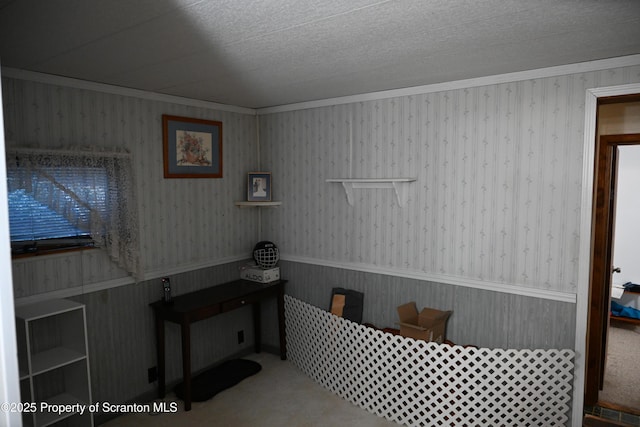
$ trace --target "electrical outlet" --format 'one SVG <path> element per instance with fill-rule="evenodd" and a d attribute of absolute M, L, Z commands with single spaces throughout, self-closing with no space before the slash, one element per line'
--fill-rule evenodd
<path fill-rule="evenodd" d="M 238 344 L 242 344 L 244 341 L 244 332 L 245 331 L 241 330 L 237 332 Z"/>
<path fill-rule="evenodd" d="M 156 368 L 155 366 L 148 369 L 148 382 L 151 383 L 157 381 L 158 377 L 157 366 Z"/>

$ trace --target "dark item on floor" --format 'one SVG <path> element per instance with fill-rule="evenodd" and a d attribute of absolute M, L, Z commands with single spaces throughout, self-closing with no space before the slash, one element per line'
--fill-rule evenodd
<path fill-rule="evenodd" d="M 234 359 L 222 363 L 193 377 L 191 385 L 191 400 L 200 402 L 205 401 L 210 399 L 220 392 L 237 384 L 244 379 L 257 373 L 262 369 L 261 365 L 254 361 L 242 359 Z M 178 398 L 184 399 L 184 391 L 183 382 L 176 386 L 174 390 Z"/>
<path fill-rule="evenodd" d="M 342 288 L 333 288 L 330 305 L 330 312 L 333 314 L 358 323 L 362 323 L 363 304 L 364 294 L 360 292 Z"/>
<path fill-rule="evenodd" d="M 618 303 L 614 301 L 611 301 L 611 314 L 615 316 L 622 317 L 626 317 L 634 319 L 640 319 L 640 310 L 636 309 L 632 307 L 623 306 Z"/>
<path fill-rule="evenodd" d="M 583 422 L 583 427 L 613 427 L 624 426 L 629 427 L 629 424 L 627 424 L 595 416 L 596 415 L 585 415 Z"/>
<path fill-rule="evenodd" d="M 626 291 L 635 292 L 640 292 L 640 285 L 630 282 L 628 282 L 623 285 L 623 286 Z"/>

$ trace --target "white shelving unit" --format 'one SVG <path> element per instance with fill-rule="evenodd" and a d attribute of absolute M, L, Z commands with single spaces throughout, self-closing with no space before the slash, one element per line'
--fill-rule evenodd
<path fill-rule="evenodd" d="M 400 207 L 404 206 L 408 198 L 408 184 L 417 180 L 414 178 L 339 178 L 337 179 L 327 179 L 326 182 L 335 183 L 341 183 L 345 191 L 349 205 L 353 206 L 354 202 L 353 189 L 385 189 L 389 188 L 394 190 L 395 192 L 397 202 Z"/>
<path fill-rule="evenodd" d="M 21 396 L 23 402 L 35 402 L 38 412 L 23 412 L 23 425 L 41 427 L 52 425 L 63 420 L 70 426 L 93 426 L 93 414 L 87 409 L 91 402 L 91 392 L 85 308 L 84 304 L 62 299 L 56 299 L 15 307 L 20 376 Z M 42 402 L 53 404 L 86 405 L 84 415 L 77 412 L 52 413 L 47 411 L 40 412 Z"/>
<path fill-rule="evenodd" d="M 282 201 L 264 202 L 241 201 L 239 201 L 239 202 L 235 202 L 235 205 L 241 208 L 262 207 L 277 207 L 281 205 Z"/>

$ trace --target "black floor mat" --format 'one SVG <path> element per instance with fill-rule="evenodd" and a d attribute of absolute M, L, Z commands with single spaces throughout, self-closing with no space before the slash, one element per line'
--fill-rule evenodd
<path fill-rule="evenodd" d="M 242 359 L 235 359 L 226 361 L 215 367 L 203 372 L 192 378 L 191 385 L 191 400 L 195 402 L 207 401 L 220 392 L 235 385 L 244 379 L 257 373 L 261 370 L 261 366 L 258 362 Z M 173 390 L 180 399 L 184 399 L 184 386 L 181 382 Z"/>

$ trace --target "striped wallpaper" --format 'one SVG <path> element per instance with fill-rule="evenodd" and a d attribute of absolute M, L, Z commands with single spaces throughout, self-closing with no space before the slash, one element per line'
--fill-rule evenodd
<path fill-rule="evenodd" d="M 78 144 L 123 145 L 135 153 L 144 271 L 154 277 L 185 265 L 206 266 L 221 260 L 242 258 L 259 238 L 275 241 L 284 257 L 409 273 L 413 277 L 452 282 L 470 280 L 479 283 L 572 294 L 576 293 L 585 90 L 640 81 L 640 66 L 604 70 L 260 115 L 260 149 L 256 145 L 256 117 L 248 113 L 225 111 L 12 78 L 3 78 L 6 135 L 9 142 L 56 146 Z M 164 179 L 162 175 L 161 122 L 162 113 L 223 121 L 224 179 Z M 59 288 L 70 288 L 122 278 L 124 274 L 94 254 L 73 254 L 65 256 L 14 262 L 15 293 L 18 298 Z M 325 179 L 349 177 L 373 178 L 404 177 L 417 178 L 408 185 L 408 203 L 400 208 L 391 190 L 355 190 L 355 205 L 349 206 L 342 187 Z M 259 167 L 273 172 L 273 198 L 284 202 L 280 208 L 267 210 L 239 209 L 232 202 L 244 199 L 246 173 Z"/>
<path fill-rule="evenodd" d="M 142 261 L 145 272 L 162 274 L 185 265 L 214 265 L 216 260 L 249 256 L 258 236 L 258 216 L 255 210 L 240 210 L 232 203 L 245 197 L 246 174 L 258 166 L 254 115 L 190 106 L 18 79 L 3 78 L 3 96 L 7 142 L 22 145 L 29 144 L 44 147 L 83 145 L 122 146 L 132 151 L 136 172 Z M 219 120 L 223 123 L 223 179 L 163 179 L 162 114 Z M 122 278 L 125 274 L 96 251 L 83 251 L 48 257 L 36 257 L 14 261 L 14 291 L 17 298 L 64 288 L 72 288 Z"/>
<path fill-rule="evenodd" d="M 411 272 L 416 276 L 468 279 L 487 283 L 576 294 L 577 286 L 585 95 L 587 88 L 640 82 L 640 66 L 530 80 L 260 115 L 261 163 L 273 172 L 273 197 L 284 202 L 280 209 L 263 216 L 263 236 L 277 243 L 284 257 L 293 260 L 303 258 Z M 349 205 L 341 185 L 325 181 L 331 178 L 395 178 L 400 177 L 418 178 L 409 187 L 409 197 L 405 207 L 399 207 L 391 190 L 354 190 L 355 206 Z"/>

